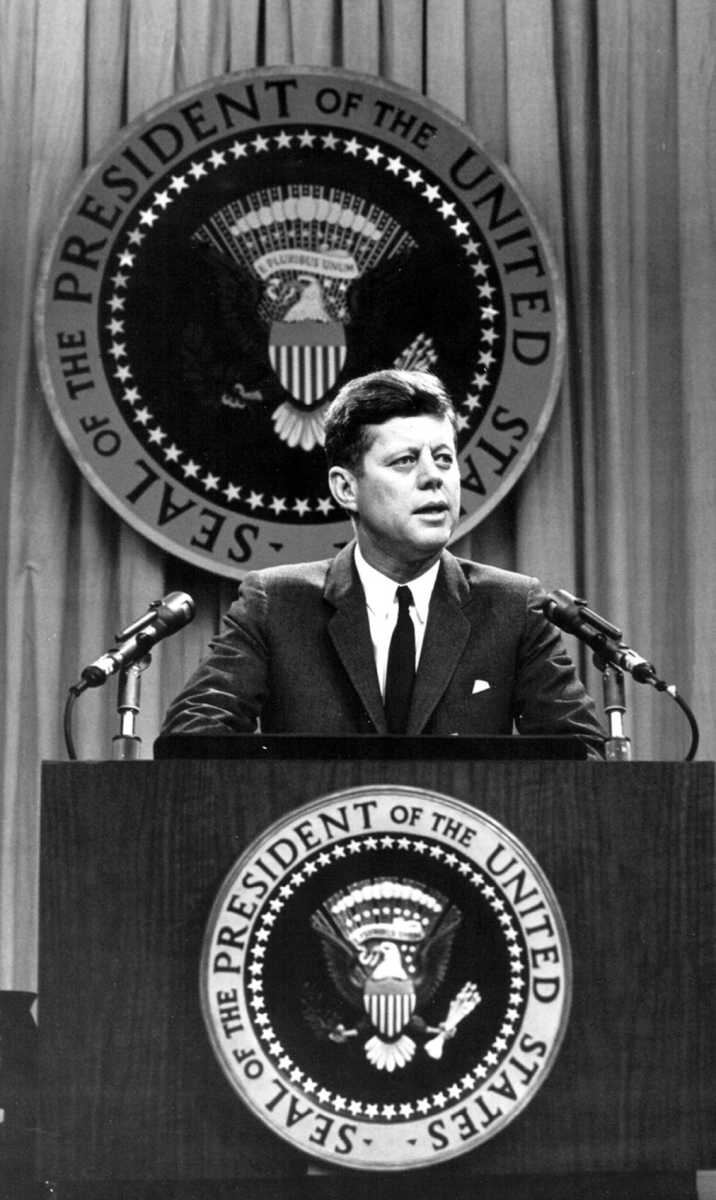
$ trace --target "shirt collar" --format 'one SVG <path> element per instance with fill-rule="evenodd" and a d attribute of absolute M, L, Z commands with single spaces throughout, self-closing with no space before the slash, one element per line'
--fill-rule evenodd
<path fill-rule="evenodd" d="M 391 611 L 395 601 L 396 589 L 400 585 L 370 565 L 362 554 L 357 543 L 354 551 L 356 568 L 365 592 L 367 607 L 377 616 L 386 615 Z M 416 615 L 421 624 L 426 624 L 430 601 L 440 564 L 439 560 L 422 574 L 407 583 L 411 590 Z"/>

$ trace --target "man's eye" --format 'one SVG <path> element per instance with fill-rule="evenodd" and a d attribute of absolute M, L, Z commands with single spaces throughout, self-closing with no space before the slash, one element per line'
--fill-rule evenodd
<path fill-rule="evenodd" d="M 438 454 L 434 457 L 434 461 L 441 467 L 450 467 L 454 461 L 454 456 L 448 453 L 444 453 L 442 454 Z"/>
<path fill-rule="evenodd" d="M 415 462 L 415 455 L 411 454 L 405 454 L 394 460 L 394 465 L 409 465 Z"/>

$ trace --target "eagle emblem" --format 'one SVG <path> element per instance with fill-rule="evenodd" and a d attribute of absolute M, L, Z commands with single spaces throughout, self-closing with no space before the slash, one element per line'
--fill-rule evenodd
<path fill-rule="evenodd" d="M 429 247 L 420 247 L 407 229 L 373 202 L 349 192 L 316 184 L 296 195 L 291 187 L 262 190 L 231 202 L 205 222 L 193 234 L 183 275 L 183 318 L 179 318 L 171 345 L 176 346 L 183 387 L 199 407 L 233 411 L 235 416 L 262 424 L 269 417 L 274 435 L 290 449 L 309 453 L 324 442 L 324 414 L 341 385 L 357 375 L 389 366 L 445 372 L 457 330 L 477 319 L 453 277 Z"/>
<path fill-rule="evenodd" d="M 306 1014 L 315 1031 L 340 1044 L 368 1030 L 364 1048 L 367 1059 L 378 1070 L 393 1071 L 404 1067 L 415 1057 L 416 1036 L 432 1035 L 423 1048 L 433 1059 L 442 1056 L 445 1039 L 453 1036 L 459 1024 L 481 1000 L 476 984 L 467 981 L 451 1003 L 445 1019 L 435 1027 L 426 1023 L 419 1010 L 430 1002 L 445 978 L 455 934 L 462 919 L 459 909 L 436 890 L 422 883 L 388 877 L 360 881 L 334 893 L 312 914 L 311 925 L 320 938 L 329 975 L 340 997 L 349 1003 L 356 1016 L 352 1028 L 334 1015 L 330 1018 L 308 1005 Z"/>

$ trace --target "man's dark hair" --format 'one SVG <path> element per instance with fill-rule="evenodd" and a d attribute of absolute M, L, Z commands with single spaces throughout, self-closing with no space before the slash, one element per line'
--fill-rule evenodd
<path fill-rule="evenodd" d="M 426 372 L 391 369 L 385 369 L 350 380 L 338 393 L 328 408 L 325 424 L 325 450 L 329 467 L 342 466 L 355 471 L 372 440 L 366 426 L 381 424 L 395 417 L 426 415 L 449 418 L 456 430 L 456 417 L 452 403 L 444 387 L 438 378 Z"/>

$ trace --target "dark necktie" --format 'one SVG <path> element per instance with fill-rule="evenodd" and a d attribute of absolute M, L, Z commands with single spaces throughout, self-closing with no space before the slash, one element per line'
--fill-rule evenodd
<path fill-rule="evenodd" d="M 415 634 L 410 612 L 413 599 L 409 586 L 399 586 L 396 593 L 398 602 L 398 617 L 389 648 L 384 702 L 388 732 L 396 734 L 405 733 L 415 672 Z"/>

